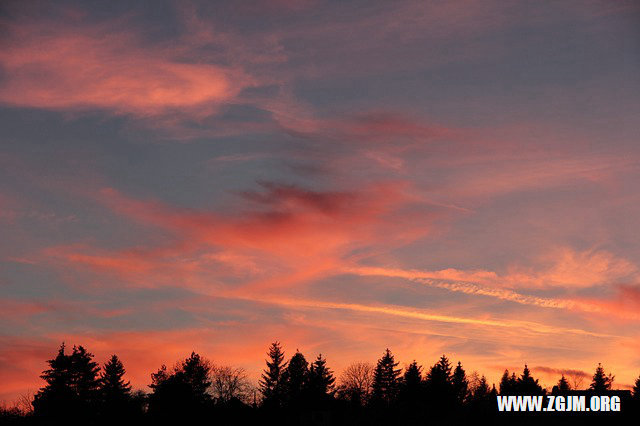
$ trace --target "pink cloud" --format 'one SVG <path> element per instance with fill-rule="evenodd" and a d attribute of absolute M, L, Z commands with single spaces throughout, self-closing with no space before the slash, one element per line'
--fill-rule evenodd
<path fill-rule="evenodd" d="M 0 53 L 0 64 L 4 70 L 4 80 L 0 90 L 0 102 L 11 105 L 51 109 L 77 110 L 102 109 L 141 116 L 153 116 L 178 110 L 198 116 L 208 115 L 222 104 L 234 98 L 243 88 L 253 84 L 252 80 L 241 68 L 185 60 L 175 47 L 143 45 L 132 30 L 119 28 L 118 22 L 89 26 L 75 22 L 62 26 L 48 22 L 35 22 L 21 25 L 7 24 L 8 40 Z"/>

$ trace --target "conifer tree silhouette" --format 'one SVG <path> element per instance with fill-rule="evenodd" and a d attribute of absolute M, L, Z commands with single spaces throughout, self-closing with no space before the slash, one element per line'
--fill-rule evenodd
<path fill-rule="evenodd" d="M 276 408 L 281 406 L 283 402 L 285 387 L 285 381 L 284 372 L 287 367 L 287 362 L 284 362 L 285 355 L 281 347 L 280 343 L 276 341 L 270 347 L 268 353 L 269 358 L 266 362 L 267 367 L 264 371 L 259 382 L 261 392 L 263 395 L 263 406 L 271 408 Z"/>
<path fill-rule="evenodd" d="M 335 378 L 332 371 L 327 366 L 326 359 L 322 357 L 322 354 L 319 354 L 315 361 L 311 365 L 308 374 L 308 387 L 310 398 L 314 401 L 320 404 L 324 403 L 328 398 L 332 397 L 335 391 Z"/>
<path fill-rule="evenodd" d="M 633 400 L 640 401 L 640 375 L 635 381 L 632 391 Z"/>
<path fill-rule="evenodd" d="M 552 390 L 552 394 L 564 394 L 570 390 L 571 390 L 571 388 L 568 381 L 565 377 L 563 373 L 557 384 L 553 386 Z"/>
<path fill-rule="evenodd" d="M 129 382 L 124 380 L 123 377 L 126 371 L 120 359 L 114 354 L 104 366 L 100 379 L 100 396 L 102 407 L 101 412 L 103 416 L 113 417 L 115 413 L 126 414 L 130 407 L 131 397 L 131 386 Z"/>
<path fill-rule="evenodd" d="M 406 367 L 400 383 L 399 400 L 399 414 L 401 415 L 403 423 L 414 423 L 421 414 L 421 408 L 424 398 L 424 388 L 422 374 L 422 367 L 414 360 Z"/>
<path fill-rule="evenodd" d="M 210 404 L 212 398 L 208 392 L 210 385 L 209 374 L 211 370 L 211 364 L 193 351 L 190 356 L 175 366 L 170 373 L 164 364 L 156 373 L 151 374 L 152 382 L 149 386 L 153 391 L 149 398 L 149 414 L 156 419 L 168 419 L 175 420 L 179 418 L 186 419 L 196 419 L 203 416 Z"/>
<path fill-rule="evenodd" d="M 93 361 L 93 354 L 89 353 L 83 346 L 74 346 L 71 354 L 66 355 L 64 343 L 60 346 L 57 356 L 53 359 L 48 361 L 50 368 L 44 371 L 41 376 L 47 383 L 46 387 L 41 388 L 35 396 L 33 404 L 35 415 L 52 418 L 58 418 L 65 417 L 75 419 L 90 418 L 95 412 L 98 401 L 98 391 L 99 383 L 98 376 L 99 368 L 97 363 Z"/>
<path fill-rule="evenodd" d="M 404 400 L 418 400 L 422 392 L 422 367 L 418 365 L 415 360 L 407 366 L 404 373 L 401 385 L 401 393 Z"/>
<path fill-rule="evenodd" d="M 455 404 L 456 399 L 453 386 L 452 368 L 450 362 L 446 356 L 442 355 L 438 362 L 432 366 L 426 376 L 425 383 L 425 388 L 427 396 L 428 404 L 432 409 L 438 407 L 444 411 L 452 409 Z"/>
<path fill-rule="evenodd" d="M 116 400 L 125 399 L 130 396 L 131 387 L 130 382 L 124 380 L 123 377 L 126 372 L 123 364 L 115 353 L 103 367 L 103 371 L 100 378 L 100 389 L 103 398 L 107 400 Z"/>
<path fill-rule="evenodd" d="M 374 377 L 372 387 L 372 404 L 388 407 L 396 401 L 398 394 L 401 370 L 395 368 L 399 365 L 395 360 L 390 350 L 387 348 L 384 354 L 378 361 L 374 371 Z"/>
<path fill-rule="evenodd" d="M 53 417 L 59 417 L 65 413 L 74 410 L 77 402 L 77 397 L 73 389 L 73 382 L 71 360 L 70 356 L 65 353 L 66 346 L 62 343 L 55 358 L 47 361 L 50 368 L 44 371 L 40 377 L 47 382 L 47 385 L 40 389 L 33 399 L 34 412 L 36 416 Z"/>
<path fill-rule="evenodd" d="M 516 384 L 516 393 L 520 395 L 539 395 L 544 393 L 542 387 L 539 385 L 538 380 L 533 378 L 527 365 L 525 364 L 522 375 L 517 379 Z"/>
<path fill-rule="evenodd" d="M 485 399 L 490 396 L 491 390 L 488 384 L 486 377 L 483 375 L 481 378 L 479 383 L 472 392 L 472 398 L 476 400 L 481 400 Z"/>
<path fill-rule="evenodd" d="M 593 376 L 592 382 L 589 389 L 597 393 L 602 393 L 607 391 L 611 389 L 615 377 L 610 372 L 607 376 L 600 362 Z"/>
<path fill-rule="evenodd" d="M 71 355 L 72 373 L 74 386 L 78 395 L 81 400 L 95 402 L 98 395 L 99 381 L 99 375 L 100 369 L 97 363 L 93 361 L 93 354 L 89 353 L 82 345 L 74 347 Z"/>
<path fill-rule="evenodd" d="M 499 391 L 500 395 L 504 395 L 515 394 L 517 386 L 517 380 L 515 372 L 510 375 L 508 370 L 506 368 L 500 380 Z"/>
<path fill-rule="evenodd" d="M 296 352 L 289 361 L 287 366 L 284 372 L 284 376 L 286 403 L 290 405 L 298 405 L 302 402 L 303 394 L 307 387 L 308 381 L 308 363 L 303 354 L 298 351 Z"/>
<path fill-rule="evenodd" d="M 211 395 L 207 392 L 211 384 L 210 378 L 211 366 L 209 362 L 205 360 L 193 351 L 190 356 L 182 362 L 180 370 L 177 371 L 176 374 L 182 374 L 185 381 L 189 384 L 191 392 L 195 400 L 199 404 L 203 404 L 211 400 Z"/>
<path fill-rule="evenodd" d="M 453 390 L 457 403 L 460 404 L 464 403 L 468 396 L 468 390 L 469 384 L 466 375 L 465 371 L 462 366 L 461 362 L 458 362 L 452 376 L 452 382 Z"/>

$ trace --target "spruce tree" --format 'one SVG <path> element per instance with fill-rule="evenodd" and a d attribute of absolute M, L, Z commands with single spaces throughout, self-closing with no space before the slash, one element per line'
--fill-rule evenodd
<path fill-rule="evenodd" d="M 48 383 L 35 394 L 33 403 L 35 416 L 40 416 L 54 418 L 61 417 L 66 412 L 70 412 L 74 410 L 77 403 L 77 398 L 73 388 L 73 375 L 72 370 L 71 357 L 65 353 L 66 346 L 62 343 L 55 358 L 47 361 L 50 368 L 44 371 L 40 377 Z"/>
<path fill-rule="evenodd" d="M 315 399 L 326 399 L 327 396 L 332 396 L 335 391 L 335 378 L 332 371 L 326 366 L 326 359 L 325 360 L 320 353 L 309 369 L 308 380 L 308 388 L 312 398 Z"/>
<path fill-rule="evenodd" d="M 104 398 L 111 399 L 125 399 L 129 397 L 131 389 L 130 382 L 124 380 L 123 377 L 126 371 L 120 359 L 114 354 L 103 367 L 103 371 L 100 380 L 100 389 Z"/>
<path fill-rule="evenodd" d="M 425 388 L 431 409 L 435 409 L 443 412 L 452 409 L 456 401 L 453 385 L 453 381 L 451 364 L 446 356 L 442 355 L 438 362 L 432 366 L 426 376 L 425 383 Z"/>
<path fill-rule="evenodd" d="M 287 364 L 284 360 L 285 355 L 281 347 L 280 343 L 276 341 L 270 346 L 268 354 L 270 360 L 266 360 L 267 369 L 265 369 L 259 382 L 260 388 L 263 395 L 263 404 L 268 407 L 278 407 L 282 405 L 285 383 L 284 374 Z"/>
<path fill-rule="evenodd" d="M 82 346 L 74 346 L 71 354 L 66 355 L 64 342 L 60 347 L 56 358 L 48 361 L 50 368 L 44 371 L 41 377 L 48 383 L 36 394 L 33 405 L 35 414 L 52 418 L 69 417 L 75 420 L 88 418 L 95 414 L 98 397 L 99 378 L 98 380 L 99 367 L 97 363 L 93 361 L 93 355 Z"/>
<path fill-rule="evenodd" d="M 491 394 L 491 390 L 488 385 L 487 378 L 483 375 L 480 380 L 479 384 L 473 389 L 472 396 L 473 400 L 483 400 L 488 398 Z"/>
<path fill-rule="evenodd" d="M 507 395 L 511 393 L 509 378 L 509 372 L 506 368 L 501 378 L 499 386 L 499 391 L 500 395 Z"/>
<path fill-rule="evenodd" d="M 74 382 L 74 386 L 78 395 L 81 400 L 89 402 L 94 402 L 98 394 L 99 382 L 99 375 L 100 369 L 97 362 L 93 361 L 93 354 L 89 353 L 82 345 L 74 347 L 71 356 L 72 367 Z"/>
<path fill-rule="evenodd" d="M 460 404 L 464 403 L 468 396 L 468 390 L 469 384 L 466 375 L 465 371 L 462 367 L 461 362 L 458 363 L 453 373 L 452 378 L 453 391 L 456 398 L 456 401 Z"/>
<path fill-rule="evenodd" d="M 382 358 L 378 360 L 374 373 L 374 378 L 372 386 L 372 403 L 382 405 L 387 407 L 396 401 L 398 394 L 401 370 L 395 368 L 399 365 L 395 360 L 390 350 L 387 348 Z"/>
<path fill-rule="evenodd" d="M 284 372 L 285 396 L 286 402 L 290 405 L 296 405 L 301 403 L 303 392 L 307 387 L 308 375 L 308 363 L 303 354 L 298 351 L 297 350 L 290 360 Z"/>
<path fill-rule="evenodd" d="M 590 389 L 596 393 L 602 393 L 607 391 L 611 389 L 612 384 L 614 380 L 614 376 L 612 376 L 610 372 L 607 376 L 601 364 L 599 363 L 594 374 L 592 382 L 590 385 Z"/>
<path fill-rule="evenodd" d="M 415 360 L 407 366 L 401 381 L 400 394 L 402 401 L 409 405 L 416 405 L 422 397 L 423 390 L 422 375 L 422 367 L 418 365 Z"/>
<path fill-rule="evenodd" d="M 527 365 L 525 364 L 522 375 L 517 379 L 516 386 L 516 393 L 520 395 L 539 395 L 544 393 L 542 387 L 539 385 L 538 380 L 533 378 Z"/>
<path fill-rule="evenodd" d="M 510 375 L 508 370 L 505 370 L 502 376 L 499 386 L 499 391 L 500 395 L 507 395 L 514 394 L 517 389 L 517 380 L 515 372 Z"/>
<path fill-rule="evenodd" d="M 640 375 L 635 381 L 633 388 L 633 399 L 637 401 L 640 400 Z"/>
<path fill-rule="evenodd" d="M 131 400 L 131 387 L 129 382 L 124 380 L 125 369 L 121 361 L 116 355 L 112 355 L 108 362 L 103 367 L 100 379 L 100 394 L 102 406 L 102 416 L 112 417 L 125 415 L 128 410 Z"/>
<path fill-rule="evenodd" d="M 193 397 L 196 402 L 200 404 L 203 404 L 211 400 L 211 395 L 207 392 L 211 384 L 210 378 L 211 366 L 209 362 L 201 357 L 198 353 L 192 352 L 190 356 L 184 360 L 176 374 L 182 374 L 186 383 L 188 383 Z"/>
<path fill-rule="evenodd" d="M 190 356 L 179 363 L 169 372 L 164 364 L 157 372 L 151 375 L 152 383 L 148 386 L 153 389 L 153 393 L 149 396 L 149 406 L 148 411 L 152 418 L 157 419 L 176 421 L 181 418 L 193 420 L 202 417 L 210 404 L 212 398 L 208 391 L 211 385 L 210 376 L 211 366 L 209 362 L 193 351 Z"/>
<path fill-rule="evenodd" d="M 557 384 L 553 386 L 552 390 L 552 394 L 564 394 L 570 390 L 571 390 L 570 386 L 567 380 L 564 375 L 563 373 Z"/>

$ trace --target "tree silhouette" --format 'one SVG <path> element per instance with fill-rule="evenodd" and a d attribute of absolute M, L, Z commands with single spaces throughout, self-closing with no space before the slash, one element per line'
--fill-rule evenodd
<path fill-rule="evenodd" d="M 633 399 L 639 401 L 640 401 L 640 375 L 635 381 L 632 392 L 633 394 Z"/>
<path fill-rule="evenodd" d="M 207 392 L 212 383 L 209 379 L 211 370 L 211 364 L 193 351 L 190 356 L 182 362 L 180 369 L 175 374 L 182 374 L 185 380 L 190 386 L 191 393 L 197 403 L 204 403 L 210 400 L 212 396 Z"/>
<path fill-rule="evenodd" d="M 395 424 L 468 424 L 481 417 L 497 419 L 496 386 L 490 386 L 485 376 L 474 372 L 467 375 L 460 361 L 453 367 L 444 354 L 423 377 L 422 368 L 415 360 L 406 366 L 402 375 L 391 351 L 387 348 L 376 364 L 356 363 L 349 365 L 341 375 L 339 387 L 335 386 L 336 379 L 321 353 L 310 365 L 299 350 L 286 363 L 280 343 L 276 342 L 269 347 L 269 359 L 261 381 L 264 400 L 258 401 L 254 390 L 251 406 L 250 387 L 243 369 L 230 367 L 215 367 L 207 360 L 194 352 L 170 368 L 164 365 L 151 375 L 151 395 L 140 391 L 132 393 L 130 383 L 126 381 L 124 364 L 116 355 L 112 355 L 100 370 L 93 360 L 93 355 L 82 346 L 74 346 L 70 354 L 63 343 L 40 377 L 47 382 L 27 404 L 33 404 L 33 418 L 29 419 L 28 410 L 0 403 L 0 424 L 119 424 L 126 423 L 151 424 L 155 423 L 272 424 L 341 424 L 372 425 Z M 628 391 L 611 391 L 613 378 L 599 363 L 589 390 L 594 393 L 610 392 L 625 400 L 625 412 L 610 414 L 613 424 L 627 424 L 616 419 L 635 420 L 640 406 L 640 376 L 635 380 L 632 397 Z M 504 395 L 542 395 L 546 394 L 525 363 L 521 376 L 505 370 L 500 383 L 500 392 Z M 551 391 L 556 395 L 571 394 L 569 380 L 563 374 Z M 573 424 L 573 417 L 563 417 L 562 424 Z"/>
<path fill-rule="evenodd" d="M 217 402 L 221 404 L 228 404 L 235 400 L 238 401 L 249 402 L 251 386 L 248 380 L 247 375 L 244 369 L 227 366 L 214 366 L 211 371 L 212 387 L 212 393 Z"/>
<path fill-rule="evenodd" d="M 149 397 L 149 412 L 152 417 L 175 420 L 179 418 L 201 418 L 212 400 L 208 390 L 211 385 L 209 378 L 211 364 L 193 351 L 190 356 L 175 366 L 172 372 L 168 371 L 164 364 L 157 372 L 151 375 L 152 382 L 149 386 L 154 390 Z"/>
<path fill-rule="evenodd" d="M 593 391 L 597 393 L 602 393 L 606 391 L 610 390 L 614 380 L 614 376 L 612 376 L 610 372 L 607 376 L 601 364 L 599 363 L 594 374 L 590 388 Z"/>
<path fill-rule="evenodd" d="M 93 354 L 89 353 L 83 346 L 74 346 L 71 356 L 72 371 L 72 375 L 76 391 L 81 399 L 86 400 L 95 400 L 100 383 L 98 377 L 100 370 L 98 363 L 93 361 Z"/>
<path fill-rule="evenodd" d="M 372 390 L 374 367 L 371 363 L 357 362 L 347 366 L 340 376 L 337 392 L 339 398 L 350 401 L 353 405 L 363 405 L 367 403 Z"/>
<path fill-rule="evenodd" d="M 108 362 L 103 367 L 100 379 L 100 397 L 102 405 L 102 416 L 113 416 L 115 413 L 128 411 L 131 405 L 131 387 L 129 381 L 125 382 L 123 378 L 125 371 L 123 364 L 116 355 L 112 355 Z"/>
<path fill-rule="evenodd" d="M 480 415 L 485 416 L 490 415 L 495 412 L 496 397 L 497 393 L 495 386 L 491 387 L 488 382 L 485 375 L 478 377 L 478 373 L 474 372 L 469 376 L 469 385 L 468 396 L 464 404 L 467 412 L 471 414 L 472 418 L 475 418 Z"/>
<path fill-rule="evenodd" d="M 33 406 L 36 415 L 48 417 L 70 417 L 83 418 L 90 417 L 95 411 L 98 398 L 98 373 L 100 369 L 97 363 L 93 361 L 93 354 L 89 353 L 83 346 L 74 346 L 71 355 L 66 355 L 64 342 L 58 351 L 58 355 L 54 359 L 47 361 L 50 368 L 44 371 L 40 377 L 46 381 L 47 385 L 38 391 L 34 398 Z"/>
<path fill-rule="evenodd" d="M 458 362 L 456 367 L 453 372 L 452 379 L 453 390 L 456 400 L 457 404 L 462 404 L 466 400 L 468 396 L 468 390 L 469 384 L 466 375 L 465 371 L 462 367 L 461 362 Z"/>
<path fill-rule="evenodd" d="M 406 367 L 402 380 L 400 390 L 401 397 L 405 402 L 412 403 L 419 401 L 422 395 L 422 367 L 418 365 L 415 360 Z"/>
<path fill-rule="evenodd" d="M 284 372 L 287 367 L 287 363 L 284 360 L 285 355 L 281 347 L 280 343 L 276 341 L 270 346 L 268 354 L 270 360 L 266 361 L 267 368 L 262 375 L 259 383 L 261 392 L 263 395 L 263 405 L 267 407 L 277 407 L 281 406 L 283 402 L 285 383 L 284 377 Z"/>
<path fill-rule="evenodd" d="M 532 377 L 527 365 L 525 364 L 522 375 L 517 379 L 516 384 L 516 393 L 520 395 L 540 395 L 544 393 L 543 388 L 539 385 L 538 380 Z"/>
<path fill-rule="evenodd" d="M 517 385 L 517 380 L 515 372 L 510 375 L 508 370 L 505 369 L 500 382 L 499 387 L 499 391 L 500 395 L 504 395 L 515 394 Z"/>
<path fill-rule="evenodd" d="M 568 381 L 565 377 L 563 373 L 557 384 L 553 386 L 552 390 L 552 394 L 563 394 L 571 390 L 571 388 Z"/>
<path fill-rule="evenodd" d="M 308 363 L 303 354 L 298 351 L 297 350 L 290 360 L 284 372 L 285 393 L 286 397 L 286 403 L 290 405 L 299 405 L 302 401 L 303 393 L 307 387 L 308 375 Z"/>
<path fill-rule="evenodd" d="M 74 410 L 77 403 L 76 395 L 73 389 L 72 369 L 70 356 L 65 354 L 65 344 L 62 343 L 56 357 L 47 361 L 50 368 L 44 371 L 40 377 L 47 382 L 47 385 L 40 389 L 33 399 L 34 411 L 36 415 L 48 417 L 61 417 L 64 413 Z"/>
<path fill-rule="evenodd" d="M 372 402 L 377 405 L 390 406 L 397 399 L 399 387 L 401 370 L 395 368 L 399 365 L 395 360 L 390 350 L 387 348 L 383 356 L 378 361 L 374 371 L 372 387 Z"/>
<path fill-rule="evenodd" d="M 427 404 L 430 410 L 440 409 L 445 411 L 452 409 L 456 401 L 453 385 L 452 368 L 448 358 L 443 354 L 438 362 L 432 366 L 426 376 L 425 383 L 425 388 L 427 399 Z"/>
<path fill-rule="evenodd" d="M 486 377 L 483 375 L 480 380 L 476 387 L 471 391 L 472 398 L 476 400 L 481 400 L 487 398 L 491 394 L 491 390 L 488 384 Z"/>
<path fill-rule="evenodd" d="M 46 386 L 40 389 L 34 398 L 34 415 L 39 416 L 53 418 L 69 417 L 74 418 L 88 418 L 94 413 L 98 400 L 98 391 L 99 383 L 98 376 L 99 368 L 97 363 L 93 361 L 93 354 L 89 353 L 83 346 L 74 346 L 71 355 L 66 355 L 64 342 L 60 347 L 56 357 L 48 361 L 50 368 L 44 371 L 41 378 L 48 382 Z"/>
<path fill-rule="evenodd" d="M 319 403 L 326 402 L 328 398 L 332 397 L 335 391 L 335 378 L 332 371 L 326 366 L 326 359 L 320 354 L 311 365 L 308 372 L 308 390 L 310 399 Z"/>

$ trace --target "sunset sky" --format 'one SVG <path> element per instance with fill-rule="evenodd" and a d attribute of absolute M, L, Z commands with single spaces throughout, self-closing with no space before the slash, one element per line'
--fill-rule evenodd
<path fill-rule="evenodd" d="M 338 2 L 281 0 L 268 2 L 70 2 L 2 1 L 0 23 L 0 400 L 10 401 L 43 385 L 40 374 L 61 343 L 85 345 L 101 364 L 113 353 L 119 354 L 135 389 L 148 389 L 150 372 L 187 356 L 193 350 L 217 363 L 243 367 L 256 383 L 271 341 L 281 340 L 288 358 L 298 349 L 311 359 L 321 352 L 337 375 L 352 361 L 376 361 L 388 346 L 403 367 L 414 359 L 428 368 L 443 354 L 497 383 L 504 369 L 521 371 L 525 362 L 546 387 L 556 383 L 562 371 L 572 370 L 588 384 L 598 361 L 616 376 L 614 387 L 630 386 L 640 373 L 640 8 L 633 1 L 448 1 Z"/>

